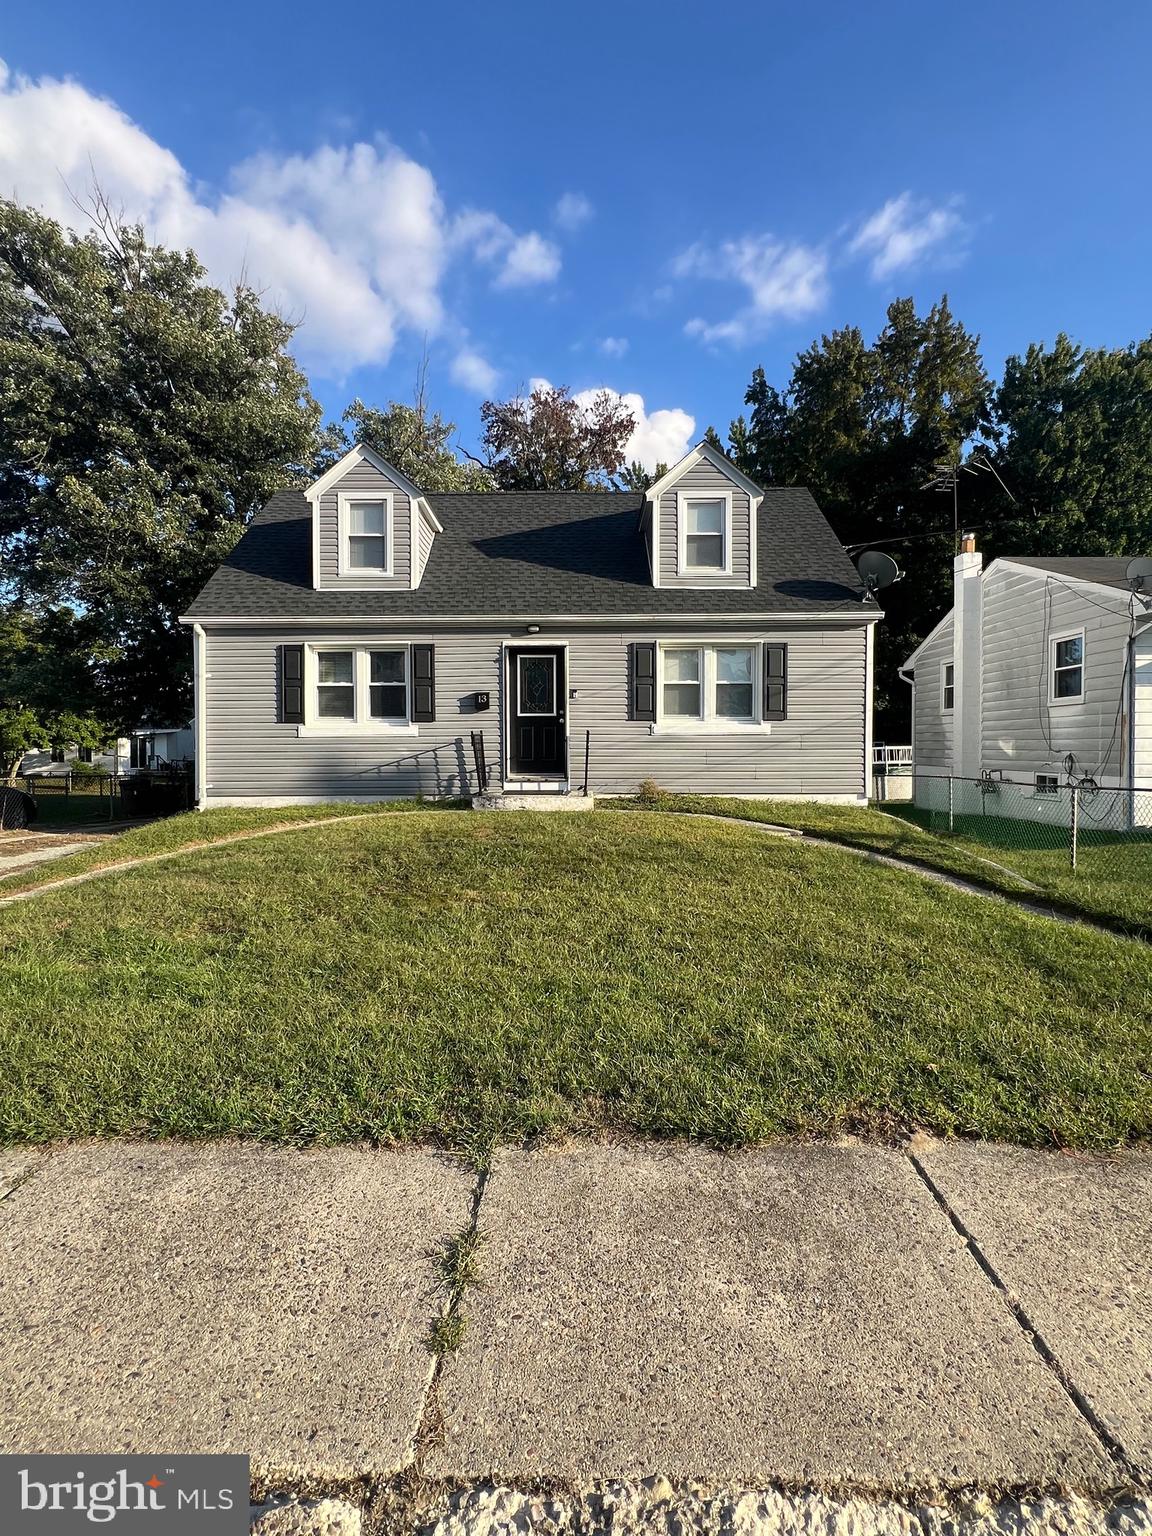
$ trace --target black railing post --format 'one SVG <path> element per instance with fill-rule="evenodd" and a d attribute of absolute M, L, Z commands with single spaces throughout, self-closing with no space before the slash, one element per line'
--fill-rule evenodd
<path fill-rule="evenodd" d="M 582 790 L 582 794 L 587 796 L 589 789 L 589 770 L 590 748 L 590 728 L 585 735 L 584 772 Z"/>
<path fill-rule="evenodd" d="M 488 786 L 488 777 L 484 745 L 483 732 L 473 730 L 470 734 L 479 794 L 486 793 Z"/>

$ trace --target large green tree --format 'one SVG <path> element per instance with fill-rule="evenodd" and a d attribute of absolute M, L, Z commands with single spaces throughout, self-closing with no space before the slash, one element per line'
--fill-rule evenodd
<path fill-rule="evenodd" d="M 1044 554 L 1152 554 L 1152 338 L 1118 349 L 1082 349 L 1062 333 L 1050 348 L 1032 344 L 1022 356 L 1009 357 L 994 399 L 995 428 L 989 453 L 1018 504 L 1009 526 L 987 543 L 999 553 Z"/>
<path fill-rule="evenodd" d="M 953 317 L 946 297 L 921 316 L 910 298 L 889 305 L 885 327 L 871 344 L 855 326 L 825 335 L 796 358 L 789 383 L 780 391 L 757 368 L 745 397 L 751 413 L 732 422 L 728 440 L 739 466 L 764 485 L 808 485 L 843 543 L 854 550 L 872 542 L 891 550 L 905 570 L 905 580 L 883 593 L 886 618 L 879 632 L 876 663 L 877 729 L 893 738 L 908 730 L 908 691 L 896 676 L 896 668 L 949 604 L 953 546 L 951 501 L 930 488 L 940 466 L 958 464 L 975 435 L 990 428 L 992 387 L 979 352 L 979 339 Z"/>
<path fill-rule="evenodd" d="M 46 614 L 66 605 L 80 613 L 91 648 L 101 712 L 110 728 L 181 719 L 190 711 L 190 640 L 176 618 L 234 543 L 253 512 L 277 489 L 298 480 L 314 455 L 319 412 L 287 348 L 294 328 L 242 283 L 228 295 L 209 285 L 195 255 L 149 245 L 141 228 L 121 226 L 98 204 L 94 231 L 80 238 L 43 214 L 0 200 L 0 544 L 5 600 L 36 605 Z"/>
<path fill-rule="evenodd" d="M 495 481 L 483 466 L 458 456 L 451 444 L 457 427 L 428 406 L 426 392 L 426 369 L 422 363 L 412 403 L 392 401 L 381 407 L 368 406 L 357 397 L 345 410 L 340 423 L 328 425 L 313 466 L 318 476 L 355 443 L 367 444 L 425 492 L 479 492 L 495 490 Z"/>
<path fill-rule="evenodd" d="M 111 734 L 96 712 L 94 664 L 84 621 L 65 608 L 48 615 L 8 607 L 0 608 L 0 779 L 12 784 L 24 753 L 35 749 L 73 744 L 96 748 L 106 745 Z"/>

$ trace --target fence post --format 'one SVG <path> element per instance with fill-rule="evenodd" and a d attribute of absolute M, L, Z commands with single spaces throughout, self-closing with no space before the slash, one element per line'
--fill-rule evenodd
<path fill-rule="evenodd" d="M 1077 870 L 1078 840 L 1079 786 L 1074 783 L 1071 787 L 1070 845 L 1071 870 Z"/>
<path fill-rule="evenodd" d="M 72 791 L 72 770 L 67 770 L 65 777 L 65 800 L 69 799 Z"/>
<path fill-rule="evenodd" d="M 950 833 L 954 831 L 954 782 L 953 778 L 950 774 L 948 780 L 948 828 Z"/>

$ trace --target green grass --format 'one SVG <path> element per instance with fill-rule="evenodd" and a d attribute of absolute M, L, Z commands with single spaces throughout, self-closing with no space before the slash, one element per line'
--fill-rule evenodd
<path fill-rule="evenodd" d="M 1089 830 L 1084 839 L 1078 871 L 1070 870 L 1067 848 L 1052 848 L 1051 843 L 1067 833 L 1017 820 L 977 817 L 959 818 L 957 834 L 930 830 L 931 814 L 900 802 L 887 803 L 883 811 L 871 807 L 697 796 L 657 792 L 628 802 L 649 810 L 701 813 L 792 827 L 850 846 L 893 855 L 966 879 L 1004 893 L 1029 898 L 1145 938 L 1152 938 L 1152 839 L 1110 838 Z"/>
<path fill-rule="evenodd" d="M 458 807 L 459 802 L 439 802 L 433 807 L 418 801 L 391 800 L 373 803 L 332 803 L 261 809 L 222 808 L 201 813 L 189 813 L 147 823 L 77 853 L 17 872 L 0 881 L 0 897 L 128 860 L 171 851 L 228 837 L 239 833 L 339 817 Z"/>
<path fill-rule="evenodd" d="M 1110 922 L 1152 938 L 1152 834 L 1118 834 L 1093 827 L 1090 806 L 1082 819 L 1076 871 L 1071 870 L 1067 829 L 1010 818 L 986 816 L 958 816 L 955 833 L 939 832 L 934 835 L 943 846 L 981 853 L 1020 872 L 1063 906 Z M 894 804 L 891 809 L 908 824 L 920 827 L 928 824 L 933 813 L 913 806 Z"/>
<path fill-rule="evenodd" d="M 500 1139 L 608 1125 L 736 1145 L 790 1134 L 929 1129 L 1039 1144 L 1110 1146 L 1147 1137 L 1152 1129 L 1152 954 L 1145 946 L 1015 912 L 846 855 L 710 821 L 637 813 L 480 815 L 438 811 L 360 821 L 201 851 L 0 911 L 0 1139 L 19 1142 L 77 1135 L 243 1136 L 295 1142 L 435 1138 L 474 1152 Z M 132 835 L 161 838 L 172 822 Z"/>

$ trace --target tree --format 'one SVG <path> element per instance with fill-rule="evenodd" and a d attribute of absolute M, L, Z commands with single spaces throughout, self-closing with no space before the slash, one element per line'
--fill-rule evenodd
<path fill-rule="evenodd" d="M 896 668 L 949 606 L 953 541 L 950 506 L 926 486 L 941 464 L 956 464 L 975 435 L 989 429 L 992 388 L 979 352 L 979 340 L 953 318 L 946 297 L 920 317 L 911 298 L 890 304 L 884 329 L 870 346 L 855 326 L 827 334 L 797 357 L 788 386 L 782 391 L 769 384 L 762 368 L 755 371 L 745 397 L 751 415 L 733 420 L 728 439 L 737 465 L 763 485 L 808 485 L 843 543 L 851 549 L 882 540 L 897 555 L 907 578 L 884 594 L 885 621 L 879 629 L 876 666 L 878 733 L 908 731 L 909 693 L 896 676 Z"/>
<path fill-rule="evenodd" d="M 341 424 L 331 424 L 326 430 L 313 470 L 319 476 L 356 442 L 368 445 L 425 492 L 482 492 L 496 489 L 489 471 L 475 462 L 462 462 L 450 445 L 456 426 L 428 408 L 426 394 L 426 364 L 421 363 L 413 404 L 390 401 L 383 407 L 371 407 L 356 398 L 343 413 Z"/>
<path fill-rule="evenodd" d="M 1148 554 L 1152 549 L 1152 337 L 1124 348 L 1083 350 L 1062 333 L 1050 348 L 1032 344 L 1022 356 L 1009 357 L 994 400 L 995 426 L 989 441 L 993 462 L 1026 514 L 1015 513 L 1012 530 L 995 541 L 996 552 L 1040 555 L 1095 554 Z"/>
<path fill-rule="evenodd" d="M 52 609 L 76 608 L 92 646 L 103 717 L 125 729 L 158 717 L 179 720 L 190 712 L 191 640 L 175 619 L 237 539 L 249 517 L 277 488 L 300 482 L 313 455 L 319 411 L 286 348 L 294 327 L 262 306 L 258 294 L 242 282 L 228 296 L 207 284 L 196 256 L 148 245 L 142 228 L 120 225 L 97 195 L 94 232 L 80 238 L 40 213 L 0 200 L 0 555 L 7 598 Z"/>
<path fill-rule="evenodd" d="M 0 776 L 11 785 L 25 752 L 48 746 L 76 745 L 101 748 L 116 734 L 93 713 L 78 708 L 78 702 L 93 693 L 91 671 L 75 633 L 80 621 L 67 610 L 45 621 L 30 613 L 11 610 L 0 613 Z M 70 708 L 63 700 L 75 701 Z"/>
<path fill-rule="evenodd" d="M 662 461 L 657 463 L 653 471 L 649 472 L 638 460 L 632 460 L 617 473 L 615 480 L 621 489 L 637 492 L 644 492 L 667 473 L 669 466 Z"/>
<path fill-rule="evenodd" d="M 635 428 L 635 419 L 619 396 L 600 390 L 587 404 L 576 401 L 566 387 L 537 386 L 526 399 L 519 396 L 504 402 L 485 401 L 481 407 L 486 467 L 500 490 L 593 490 L 607 488 L 624 465 L 624 449 Z"/>

